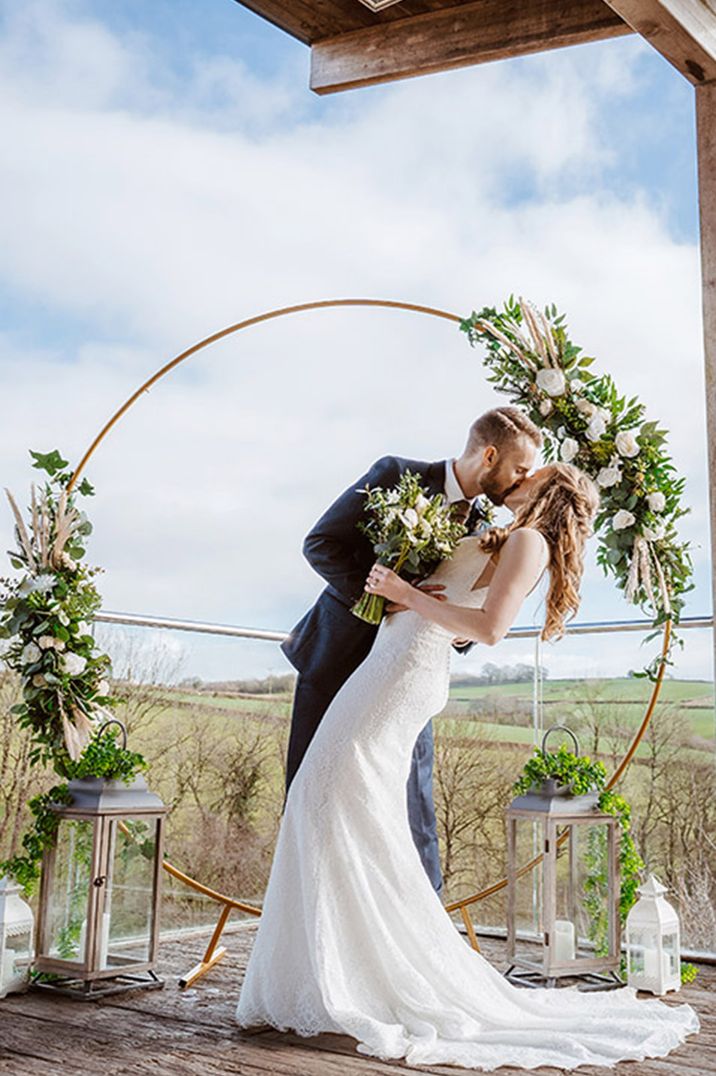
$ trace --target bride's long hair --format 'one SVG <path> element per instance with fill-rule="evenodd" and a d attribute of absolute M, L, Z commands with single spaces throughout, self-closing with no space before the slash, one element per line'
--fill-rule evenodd
<path fill-rule="evenodd" d="M 540 634 L 542 640 L 564 636 L 566 619 L 574 617 L 579 607 L 580 599 L 579 589 L 584 568 L 584 551 L 586 540 L 593 532 L 592 523 L 600 502 L 598 487 L 587 474 L 572 464 L 559 462 L 544 466 L 544 478 L 536 483 L 529 499 L 516 510 L 514 519 L 508 526 L 489 528 L 480 537 L 480 546 L 484 551 L 495 552 L 500 549 L 511 532 L 519 527 L 529 526 L 540 531 L 548 542 L 550 556 L 548 568 L 550 580 L 546 601 L 545 623 Z"/>

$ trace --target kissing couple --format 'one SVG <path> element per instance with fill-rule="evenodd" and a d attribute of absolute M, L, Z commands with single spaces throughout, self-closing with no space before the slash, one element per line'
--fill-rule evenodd
<path fill-rule="evenodd" d="M 597 486 L 573 464 L 552 463 L 531 472 L 543 440 L 539 429 L 520 409 L 506 405 L 486 412 L 473 422 L 460 457 L 431 463 L 384 455 L 325 511 L 304 541 L 304 555 L 328 584 L 281 648 L 298 670 L 289 739 L 285 800 L 259 924 L 234 1017 L 241 1028 L 263 1024 L 309 1036 L 330 1031 L 357 1039 L 356 1051 L 385 1060 L 402 1058 L 410 1066 L 442 1063 L 490 1071 L 501 1066 L 571 1068 L 665 1055 L 700 1027 L 693 1007 L 637 998 L 634 987 L 582 994 L 576 987 L 527 989 L 510 983 L 484 956 L 466 943 L 444 909 L 432 785 L 433 738 L 431 720 L 448 702 L 451 652 L 497 644 L 510 629 L 525 599 L 547 575 L 542 640 L 559 638 L 579 606 L 585 547 L 599 503 Z M 429 496 L 440 493 L 466 516 L 467 534 L 426 579 L 412 584 L 376 562 L 371 543 L 356 526 L 363 514 L 362 488 L 393 487 L 406 470 L 418 475 Z M 364 591 L 386 597 L 388 614 L 376 627 L 349 612 Z M 481 494 L 509 508 L 515 518 L 505 527 L 483 526 L 474 499 Z"/>

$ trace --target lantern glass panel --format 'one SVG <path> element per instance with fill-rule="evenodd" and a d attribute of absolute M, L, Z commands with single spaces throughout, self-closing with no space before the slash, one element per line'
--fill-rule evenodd
<path fill-rule="evenodd" d="M 84 963 L 86 920 L 91 882 L 94 824 L 91 820 L 62 818 L 58 828 L 53 877 L 47 912 L 48 922 L 48 956 Z"/>
<path fill-rule="evenodd" d="M 632 928 L 629 932 L 628 959 L 628 971 L 630 975 L 645 975 L 647 959 L 645 955 L 646 951 L 654 951 L 656 946 L 656 938 L 652 931 Z"/>
<path fill-rule="evenodd" d="M 155 898 L 154 887 L 159 821 L 134 818 L 112 819 L 108 823 L 109 854 L 108 859 L 109 868 L 100 936 L 100 968 L 145 962 L 150 959 L 151 939 Z"/>
<path fill-rule="evenodd" d="M 674 931 L 663 935 L 662 942 L 663 951 L 666 957 L 665 964 L 665 974 L 669 977 L 680 975 L 680 961 L 678 937 Z"/>
<path fill-rule="evenodd" d="M 609 892 L 608 828 L 603 822 L 580 822 L 570 826 L 570 834 L 558 847 L 556 867 L 555 936 L 556 950 L 554 959 L 592 959 L 608 955 L 612 909 Z M 558 826 L 558 839 L 565 827 Z M 573 955 L 569 956 L 573 936 Z"/>

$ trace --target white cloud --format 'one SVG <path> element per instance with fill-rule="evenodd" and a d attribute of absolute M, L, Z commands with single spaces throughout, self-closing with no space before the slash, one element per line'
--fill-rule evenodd
<path fill-rule="evenodd" d="M 633 92 L 643 77 L 645 46 L 627 39 L 376 88 L 309 108 L 299 65 L 276 78 L 259 78 L 242 58 L 191 56 L 184 80 L 170 70 L 147 33 L 116 34 L 78 3 L 7 5 L 0 46 L 0 118 L 8 151 L 0 164 L 5 210 L 0 216 L 0 281 L 33 313 L 0 337 L 0 371 L 4 381 L 3 482 L 22 495 L 30 480 L 27 449 L 60 447 L 76 461 L 113 410 L 166 360 L 209 333 L 268 308 L 305 300 L 352 295 L 403 299 L 463 312 L 515 292 L 566 310 L 574 338 L 672 430 L 671 445 L 695 512 L 684 521 L 684 533 L 702 541 L 701 570 L 705 572 L 707 545 L 698 251 L 670 236 L 662 209 L 641 197 L 619 197 L 602 182 L 614 152 L 601 136 L 600 115 Z M 303 534 L 334 496 L 385 451 L 436 459 L 460 451 L 471 418 L 496 401 L 463 337 L 449 324 L 394 312 L 331 311 L 260 325 L 191 358 L 143 396 L 101 444 L 87 471 L 99 494 L 87 507 L 96 525 L 89 559 L 107 567 L 99 582 L 107 608 L 288 629 L 321 587 L 299 553 Z M 615 591 L 606 597 L 601 571 L 591 564 L 585 582 L 583 616 L 634 616 Z M 7 513 L 0 530 L 10 542 Z M 709 605 L 702 587 L 699 612 Z"/>

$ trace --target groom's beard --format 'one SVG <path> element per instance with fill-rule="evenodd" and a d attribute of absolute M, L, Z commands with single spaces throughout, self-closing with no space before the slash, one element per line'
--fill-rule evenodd
<path fill-rule="evenodd" d="M 504 499 L 518 487 L 519 483 L 514 483 L 506 488 L 496 472 L 484 476 L 481 484 L 483 494 L 486 495 L 493 504 L 500 506 L 504 503 Z"/>

